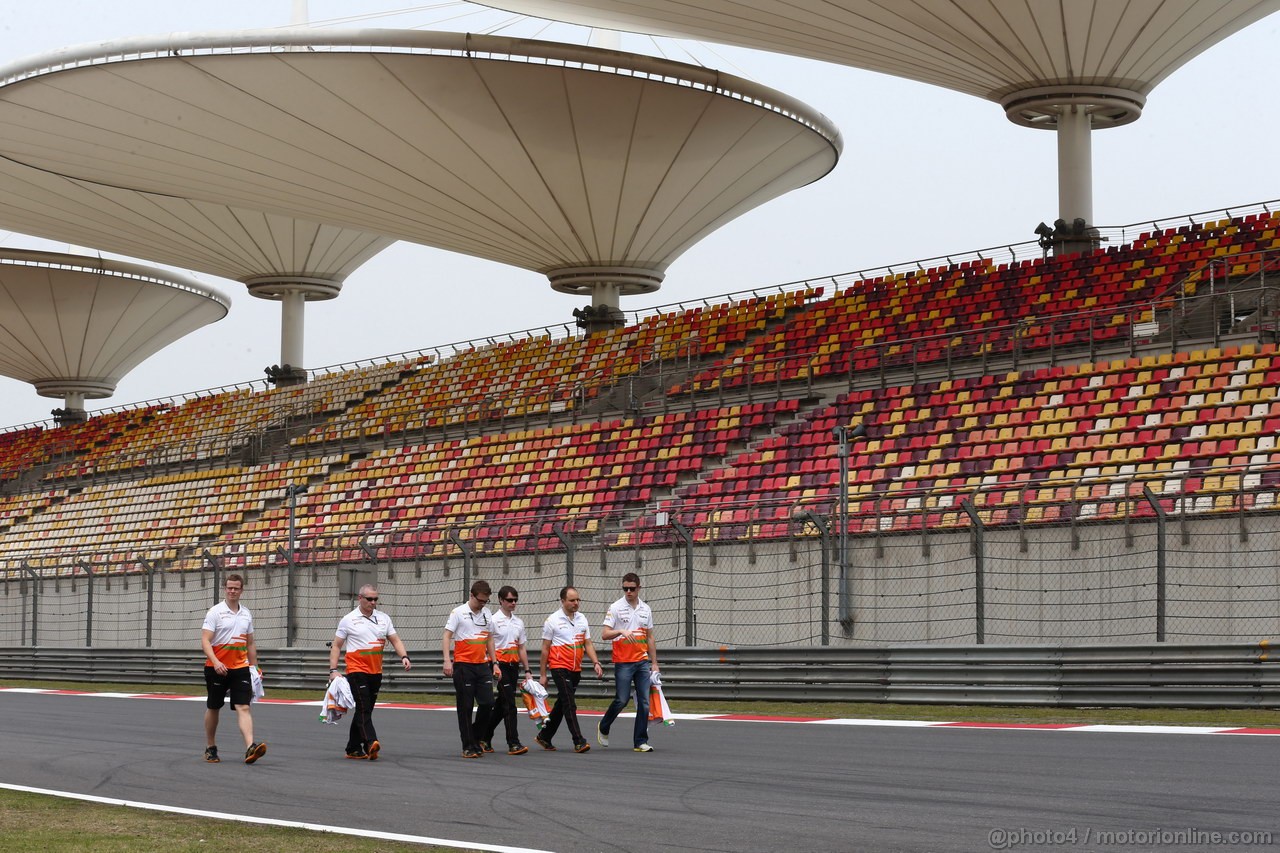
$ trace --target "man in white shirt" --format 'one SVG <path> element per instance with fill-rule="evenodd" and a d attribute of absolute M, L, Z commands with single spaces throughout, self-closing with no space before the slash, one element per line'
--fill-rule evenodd
<path fill-rule="evenodd" d="M 468 601 L 451 611 L 446 623 L 442 641 L 444 675 L 454 680 L 458 720 L 464 758 L 473 759 L 483 757 L 479 731 L 488 718 L 493 702 L 493 679 L 502 676 L 497 662 L 492 629 L 492 619 L 485 608 L 491 596 L 491 587 L 486 581 L 478 580 L 472 585 Z M 472 717 L 473 706 L 477 710 Z"/>
<path fill-rule="evenodd" d="M 253 620 L 249 609 L 240 604 L 245 579 L 239 574 L 229 574 L 225 582 L 224 600 L 207 611 L 202 627 L 201 643 L 205 658 L 204 672 L 207 691 L 204 725 L 206 736 L 205 760 L 210 763 L 220 762 L 215 739 L 220 711 L 229 696 L 232 710 L 236 712 L 239 729 L 246 744 L 245 763 L 252 764 L 264 755 L 267 749 L 266 743 L 254 741 L 250 705 L 253 695 L 250 667 L 257 667 L 257 654 L 253 634 Z"/>
<path fill-rule="evenodd" d="M 557 688 L 556 701 L 540 734 L 534 739 L 544 750 L 555 751 L 552 740 L 562 720 L 566 723 L 572 736 L 575 752 L 584 753 L 591 749 L 581 732 L 576 713 L 575 693 L 581 677 L 581 663 L 584 653 L 592 662 L 597 679 L 603 676 L 603 671 L 591 641 L 588 621 L 579 611 L 581 603 L 578 589 L 567 585 L 560 592 L 561 606 L 544 621 L 542 636 L 542 652 L 540 662 L 540 682 L 545 688 L 549 671 Z"/>
<path fill-rule="evenodd" d="M 612 641 L 612 659 L 615 669 L 616 695 L 598 724 L 597 741 L 604 747 L 609 747 L 609 733 L 613 723 L 629 702 L 633 683 L 635 688 L 637 707 L 633 736 L 633 751 L 647 753 L 654 751 L 648 742 L 649 697 L 651 672 L 659 671 L 653 635 L 653 619 L 651 609 L 639 596 L 640 580 L 635 572 L 624 575 L 622 583 L 623 597 L 612 604 L 603 621 L 602 639 Z"/>
<path fill-rule="evenodd" d="M 346 675 L 354 703 L 346 751 L 347 758 L 377 760 L 381 749 L 372 720 L 372 713 L 381 687 L 385 646 L 388 642 L 392 645 L 405 671 L 411 670 L 411 662 L 388 614 L 376 608 L 380 595 L 376 586 L 367 583 L 359 590 L 356 608 L 342 618 L 330 647 L 330 682 L 338 675 L 338 656 L 345 647 Z"/>
<path fill-rule="evenodd" d="M 522 619 L 515 615 L 519 595 L 513 586 L 506 585 L 498 590 L 499 612 L 493 616 L 493 632 L 498 663 L 501 673 L 498 684 L 497 698 L 487 719 L 482 726 L 480 745 L 483 752 L 493 752 L 491 742 L 500 721 L 504 722 L 509 755 L 523 755 L 529 750 L 521 742 L 518 734 L 516 696 L 522 673 L 531 677 L 527 655 L 527 632 Z"/>

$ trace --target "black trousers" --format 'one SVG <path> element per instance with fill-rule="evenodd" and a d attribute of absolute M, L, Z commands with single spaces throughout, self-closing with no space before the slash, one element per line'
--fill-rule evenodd
<path fill-rule="evenodd" d="M 575 694 L 581 678 L 581 671 L 554 668 L 549 670 L 557 691 L 555 703 L 539 736 L 544 741 L 550 744 L 562 721 L 567 725 L 575 745 L 584 742 L 577 717 Z"/>
<path fill-rule="evenodd" d="M 355 704 L 351 714 L 351 722 L 346 750 L 349 753 L 366 752 L 369 745 L 378 738 L 371 718 L 382 681 L 382 673 L 375 674 L 356 672 L 347 674 L 347 678 Z"/>
<path fill-rule="evenodd" d="M 481 740 L 492 741 L 500 720 L 505 722 L 506 739 L 509 747 L 520 742 L 517 725 L 517 715 L 516 696 L 521 673 L 519 663 L 500 662 L 501 678 L 497 686 L 496 700 L 481 731 Z"/>
<path fill-rule="evenodd" d="M 459 729 L 463 750 L 477 750 L 481 732 L 489 716 L 493 702 L 492 665 L 487 663 L 460 663 L 454 662 L 453 673 Z M 473 705 L 476 709 L 473 718 Z"/>

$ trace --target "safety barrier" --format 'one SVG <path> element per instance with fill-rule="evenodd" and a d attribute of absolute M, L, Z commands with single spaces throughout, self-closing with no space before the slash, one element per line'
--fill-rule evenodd
<path fill-rule="evenodd" d="M 664 688 L 673 700 L 815 701 L 1075 707 L 1271 707 L 1280 705 L 1280 664 L 1272 656 L 1269 641 L 1248 644 L 1148 644 L 1140 645 L 928 646 L 741 648 L 668 648 L 661 653 Z M 201 654 L 196 650 L 0 648 L 0 678 L 32 681 L 119 682 L 150 686 L 202 683 Z M 319 689 L 325 684 L 329 657 L 323 649 L 262 649 L 259 656 L 269 687 Z M 408 674 L 397 666 L 388 667 L 383 690 L 430 693 L 452 693 L 452 683 L 442 675 L 440 652 L 409 649 L 415 666 Z M 585 678 L 580 695 L 603 698 L 612 694 L 612 685 Z"/>

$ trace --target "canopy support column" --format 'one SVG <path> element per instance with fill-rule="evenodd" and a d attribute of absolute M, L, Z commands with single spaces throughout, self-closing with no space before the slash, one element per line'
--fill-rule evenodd
<path fill-rule="evenodd" d="M 1059 217 L 1068 223 L 1081 218 L 1088 224 L 1093 224 L 1091 128 L 1090 111 L 1082 105 L 1071 105 L 1063 109 L 1057 125 L 1058 160 Z"/>
<path fill-rule="evenodd" d="M 308 378 L 304 366 L 305 302 L 333 299 L 340 293 L 342 282 L 338 280 L 288 275 L 254 277 L 245 281 L 250 294 L 256 297 L 281 302 L 280 363 L 266 368 L 267 379 L 277 385 L 289 385 L 305 383 Z"/>

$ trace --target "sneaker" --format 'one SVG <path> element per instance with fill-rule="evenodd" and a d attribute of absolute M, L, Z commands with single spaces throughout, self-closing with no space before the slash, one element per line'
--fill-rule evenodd
<path fill-rule="evenodd" d="M 369 757 L 366 752 L 357 750 L 353 752 L 348 752 L 345 754 L 347 759 L 363 760 Z"/>
<path fill-rule="evenodd" d="M 380 745 L 379 741 L 375 740 L 368 746 L 367 755 L 368 760 L 373 761 L 377 760 L 380 752 Z"/>
<path fill-rule="evenodd" d="M 253 764 L 267 752 L 267 746 L 265 742 L 257 742 L 250 745 L 246 751 L 244 760 L 246 764 Z"/>
<path fill-rule="evenodd" d="M 482 753 L 480 751 L 471 749 L 465 749 L 462 754 L 463 759 L 478 759 L 482 757 Z"/>
<path fill-rule="evenodd" d="M 650 753 L 654 751 L 653 747 L 648 744 L 649 743 L 645 743 L 640 745 L 633 748 L 633 752 L 644 753 Z"/>
<path fill-rule="evenodd" d="M 609 733 L 600 727 L 600 723 L 598 723 L 596 737 L 597 743 L 604 748 L 609 748 Z"/>
<path fill-rule="evenodd" d="M 480 748 L 483 753 L 493 753 L 494 751 L 490 741 L 482 740 L 478 742 Z"/>
<path fill-rule="evenodd" d="M 220 761 L 216 745 L 207 747 L 204 753 L 204 760 L 209 763 L 219 763 Z"/>
<path fill-rule="evenodd" d="M 550 741 L 544 740 L 541 735 L 535 737 L 535 742 L 545 750 L 550 751 L 556 751 L 556 747 L 552 745 Z"/>
<path fill-rule="evenodd" d="M 586 741 L 582 741 L 574 746 L 574 753 L 584 753 L 589 751 L 591 747 Z"/>
<path fill-rule="evenodd" d="M 519 743 L 509 745 L 508 755 L 521 755 L 528 752 L 528 748 Z"/>

